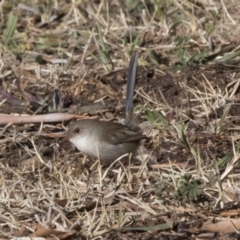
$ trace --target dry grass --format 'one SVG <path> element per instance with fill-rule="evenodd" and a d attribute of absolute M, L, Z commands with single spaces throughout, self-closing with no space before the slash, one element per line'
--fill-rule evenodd
<path fill-rule="evenodd" d="M 101 167 L 97 161 L 92 161 L 77 151 L 66 140 L 56 137 L 63 132 L 69 121 L 61 123 L 26 123 L 15 125 L 10 119 L 0 126 L 0 229 L 1 239 L 9 239 L 23 236 L 66 239 L 193 239 L 201 238 L 236 239 L 240 228 L 239 213 L 239 134 L 240 88 L 239 59 L 240 5 L 235 0 L 189 1 L 174 0 L 136 1 L 34 1 L 4 1 L 0 3 L 0 40 L 0 114 L 24 114 L 33 115 L 65 112 L 109 119 L 116 118 L 122 122 L 124 115 L 126 72 L 131 53 L 139 52 L 138 82 L 136 88 L 135 104 L 136 120 L 143 132 L 152 139 L 145 144 L 142 155 L 133 162 L 123 166 L 116 162 L 107 167 Z"/>

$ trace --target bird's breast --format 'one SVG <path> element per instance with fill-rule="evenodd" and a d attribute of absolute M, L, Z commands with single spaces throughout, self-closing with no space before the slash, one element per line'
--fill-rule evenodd
<path fill-rule="evenodd" d="M 76 136 L 70 139 L 70 140 L 75 146 L 78 150 L 86 153 L 90 155 L 94 155 L 95 149 L 97 144 L 96 143 L 96 139 L 93 138 L 88 136 Z"/>

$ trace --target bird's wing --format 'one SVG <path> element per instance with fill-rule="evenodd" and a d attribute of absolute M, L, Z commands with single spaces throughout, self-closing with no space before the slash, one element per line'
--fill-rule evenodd
<path fill-rule="evenodd" d="M 113 132 L 111 142 L 116 145 L 123 143 L 139 140 L 148 138 L 146 136 L 136 131 L 132 130 L 126 126 L 126 127 L 118 129 L 118 131 Z"/>

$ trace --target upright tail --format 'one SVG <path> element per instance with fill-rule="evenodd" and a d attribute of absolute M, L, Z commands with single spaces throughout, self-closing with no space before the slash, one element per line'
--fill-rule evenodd
<path fill-rule="evenodd" d="M 135 88 L 136 78 L 138 63 L 138 57 L 137 53 L 132 55 L 129 65 L 128 75 L 127 86 L 126 102 L 125 113 L 125 125 L 131 127 L 133 119 L 133 100 Z"/>

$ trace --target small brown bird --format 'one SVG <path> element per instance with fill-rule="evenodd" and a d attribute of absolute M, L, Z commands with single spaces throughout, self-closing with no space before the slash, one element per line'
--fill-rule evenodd
<path fill-rule="evenodd" d="M 132 125 L 133 96 L 134 96 L 135 85 L 137 68 L 137 55 L 133 55 L 130 62 L 129 69 L 127 89 L 126 116 L 124 125 L 110 121 L 102 121 L 95 119 L 90 119 L 80 120 L 73 123 L 69 128 L 67 132 L 67 138 L 76 146 L 78 150 L 83 152 L 90 156 L 100 159 L 101 164 L 105 165 L 111 163 L 115 160 L 123 155 L 130 153 L 135 154 L 140 144 L 142 139 L 148 138 L 134 129 Z"/>
<path fill-rule="evenodd" d="M 138 148 L 141 140 L 147 138 L 147 137 L 140 133 L 136 131 L 131 129 L 127 126 L 110 121 L 102 121 L 95 119 L 86 119 L 84 120 L 76 121 L 70 126 L 67 132 L 67 136 L 72 143 L 76 146 L 78 150 L 83 152 L 92 157 L 100 159 L 101 164 L 105 165 L 111 163 L 118 158 L 125 154 L 130 153 L 134 154 Z"/>

